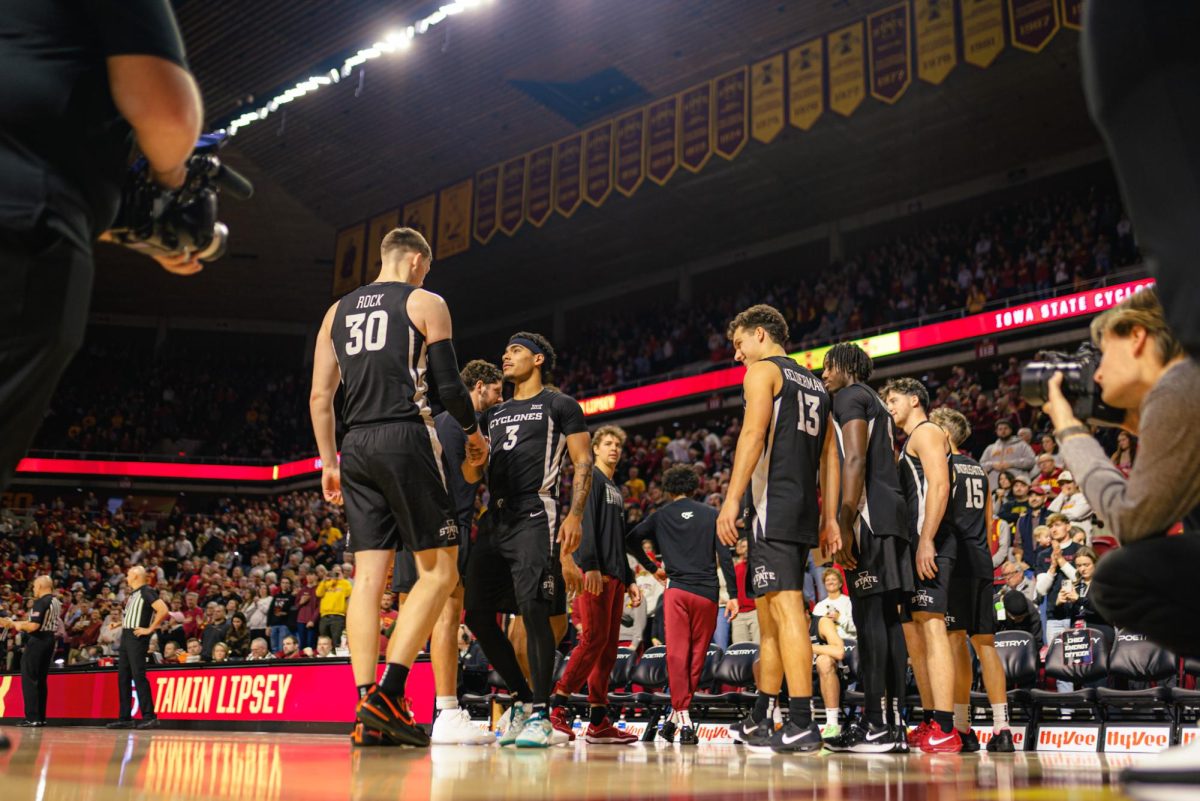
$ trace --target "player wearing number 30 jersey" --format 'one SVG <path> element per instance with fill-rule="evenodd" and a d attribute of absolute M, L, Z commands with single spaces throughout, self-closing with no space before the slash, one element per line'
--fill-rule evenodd
<path fill-rule="evenodd" d="M 360 697 L 352 742 L 357 745 L 400 744 L 423 746 L 430 740 L 415 722 L 404 694 L 409 667 L 428 637 L 443 605 L 458 581 L 457 550 L 460 534 L 448 493 L 439 441 L 427 398 L 431 378 L 445 407 L 467 434 L 467 461 L 482 464 L 488 448 L 479 430 L 471 399 L 460 377 L 451 339 L 451 318 L 442 298 L 419 288 L 431 267 L 431 250 L 421 233 L 402 227 L 386 234 L 381 245 L 381 279 L 346 295 L 327 311 L 316 341 L 310 411 L 323 467 L 322 486 L 327 501 L 346 504 L 350 550 L 356 553 L 356 585 L 349 604 L 347 623 L 353 670 Z M 375 686 L 379 604 L 396 548 L 402 545 L 415 555 L 418 576 L 388 644 L 387 669 Z M 333 401 L 339 382 L 343 385 L 345 434 L 340 467 L 336 447 Z"/>

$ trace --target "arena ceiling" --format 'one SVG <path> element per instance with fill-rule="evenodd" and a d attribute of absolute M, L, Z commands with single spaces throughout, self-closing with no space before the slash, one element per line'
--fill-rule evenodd
<path fill-rule="evenodd" d="M 95 312 L 312 321 L 329 302 L 335 230 L 472 175 L 479 169 L 578 131 L 589 114 L 601 118 L 679 90 L 880 10 L 881 0 L 655 0 L 497 0 L 440 24 L 405 53 L 370 61 L 363 76 L 328 87 L 241 131 L 226 150 L 228 160 L 251 175 L 259 191 L 250 202 L 224 204 L 223 213 L 234 233 L 231 255 L 186 284 L 112 248 L 100 255 Z M 427 286 L 448 296 L 460 325 L 508 315 L 522 304 L 546 302 L 856 213 L 974 178 L 1094 146 L 1100 141 L 1086 114 L 1080 83 L 1077 31 L 1062 30 L 1041 54 L 1006 49 L 986 71 L 960 63 L 940 87 L 916 81 L 893 107 L 868 98 L 849 119 L 826 112 L 810 132 L 789 128 L 771 145 L 752 143 L 732 162 L 715 158 L 698 174 L 677 173 L 665 186 L 644 185 L 632 198 L 612 198 L 600 208 L 583 207 L 569 220 L 558 217 L 437 264 Z M 370 43 L 437 7 L 428 3 L 367 0 L 181 0 L 176 10 L 211 123 L 223 120 L 309 73 L 311 67 Z M 611 97 L 572 95 L 573 85 L 597 75 Z"/>

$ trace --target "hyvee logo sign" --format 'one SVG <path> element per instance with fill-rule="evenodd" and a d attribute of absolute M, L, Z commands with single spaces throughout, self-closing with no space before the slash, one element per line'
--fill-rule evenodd
<path fill-rule="evenodd" d="M 1096 751 L 1099 739 L 1099 732 L 1098 728 L 1076 727 L 1042 728 L 1038 733 L 1037 750 L 1060 751 Z"/>
<path fill-rule="evenodd" d="M 1170 743 L 1170 729 L 1166 727 L 1158 728 L 1126 727 L 1110 727 L 1105 734 L 1105 751 L 1123 753 L 1157 753 L 1169 747 Z"/>

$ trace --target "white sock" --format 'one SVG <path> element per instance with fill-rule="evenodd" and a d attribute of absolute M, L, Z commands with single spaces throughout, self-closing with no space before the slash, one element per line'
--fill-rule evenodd
<path fill-rule="evenodd" d="M 826 708 L 825 713 L 826 718 L 825 719 L 826 725 L 837 725 L 839 718 L 839 709 L 834 709 Z"/>
<path fill-rule="evenodd" d="M 1007 703 L 991 704 L 993 716 L 993 733 L 999 733 L 1010 728 L 1009 723 L 1009 711 Z"/>
<path fill-rule="evenodd" d="M 777 700 L 773 699 L 771 703 L 771 718 L 774 725 L 782 725 L 782 712 Z"/>
<path fill-rule="evenodd" d="M 438 711 L 447 710 L 454 710 L 459 708 L 459 702 L 457 696 L 437 696 L 435 700 L 435 706 Z"/>
<path fill-rule="evenodd" d="M 687 727 L 691 727 L 692 723 L 689 710 L 682 710 L 679 714 L 680 716 L 681 726 Z"/>
<path fill-rule="evenodd" d="M 970 722 L 970 708 L 969 704 L 959 704 L 955 703 L 953 709 L 954 727 L 961 732 L 967 732 L 971 729 Z"/>

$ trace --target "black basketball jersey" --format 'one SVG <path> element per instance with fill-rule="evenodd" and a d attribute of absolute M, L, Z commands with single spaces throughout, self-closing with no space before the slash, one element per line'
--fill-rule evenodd
<path fill-rule="evenodd" d="M 408 298 L 417 287 L 400 281 L 368 284 L 346 295 L 339 301 L 332 324 L 331 336 L 344 390 L 343 419 L 348 427 L 393 422 L 424 422 L 431 425 L 431 413 L 427 398 L 427 346 L 423 335 L 411 323 L 406 306 Z"/>
<path fill-rule="evenodd" d="M 953 454 L 950 458 L 951 496 L 948 505 L 946 517 L 955 532 L 957 544 L 957 560 L 954 575 L 974 578 L 992 578 L 994 573 L 986 525 L 985 509 L 989 488 L 986 472 L 978 462 L 964 454 Z"/>
<path fill-rule="evenodd" d="M 827 431 L 829 397 L 823 384 L 807 369 L 785 355 L 766 358 L 780 370 L 783 380 L 774 402 L 771 421 L 764 450 L 751 476 L 750 499 L 754 514 L 753 535 L 757 538 L 795 542 L 812 546 L 818 543 L 818 481 L 820 458 Z"/>
<path fill-rule="evenodd" d="M 902 450 L 898 468 L 901 486 L 904 491 L 909 515 L 909 534 L 911 542 L 917 543 L 925 521 L 928 484 L 920 458 L 908 451 L 911 435 Z M 934 544 L 938 556 L 952 559 L 956 557 L 953 533 L 953 529 L 948 520 L 950 514 L 949 501 L 942 521 L 936 534 Z M 923 425 L 936 425 L 928 421 L 924 421 L 914 428 L 913 434 Z"/>
<path fill-rule="evenodd" d="M 492 497 L 511 500 L 530 496 L 557 497 L 562 462 L 567 450 L 566 436 L 587 431 L 582 409 L 574 399 L 558 392 L 544 390 L 535 396 L 524 400 L 511 399 L 491 408 L 485 413 L 483 427 L 488 436 L 491 450 L 487 478 L 488 489 Z"/>
<path fill-rule="evenodd" d="M 832 407 L 840 459 L 844 464 L 845 448 L 841 427 L 852 420 L 863 420 L 867 423 L 868 437 L 863 497 L 860 501 L 860 519 L 870 533 L 881 536 L 908 537 L 907 507 L 899 482 L 895 459 L 894 421 L 878 394 L 864 384 L 856 383 L 843 388 L 833 396 Z"/>

